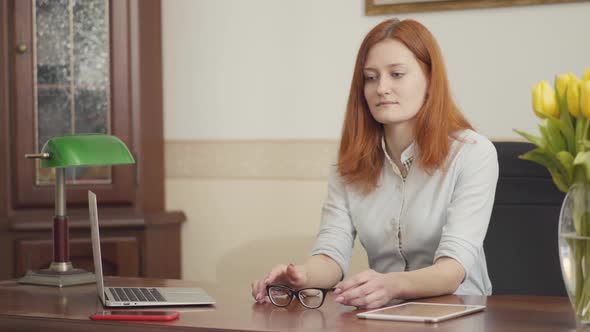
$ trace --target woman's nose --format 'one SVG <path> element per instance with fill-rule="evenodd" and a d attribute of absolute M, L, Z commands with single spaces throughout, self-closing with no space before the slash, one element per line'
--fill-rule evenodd
<path fill-rule="evenodd" d="M 385 78 L 380 78 L 378 82 L 377 89 L 377 93 L 380 95 L 387 95 L 391 93 L 392 88 L 390 82 Z"/>

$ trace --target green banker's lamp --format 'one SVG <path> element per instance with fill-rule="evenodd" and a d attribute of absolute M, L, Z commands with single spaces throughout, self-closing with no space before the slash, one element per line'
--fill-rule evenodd
<path fill-rule="evenodd" d="M 69 258 L 69 242 L 68 219 L 66 212 L 65 168 L 76 166 L 103 166 L 121 164 L 134 164 L 135 160 L 124 143 L 115 136 L 100 134 L 79 134 L 51 138 L 45 144 L 39 154 L 27 154 L 25 158 L 36 158 L 41 159 L 41 166 L 45 168 L 55 168 L 56 179 L 55 188 L 55 214 L 53 222 L 53 261 L 48 268 L 37 271 L 28 271 L 26 275 L 19 280 L 20 283 L 55 286 L 61 287 L 95 282 L 95 275 L 82 269 L 74 268 Z"/>

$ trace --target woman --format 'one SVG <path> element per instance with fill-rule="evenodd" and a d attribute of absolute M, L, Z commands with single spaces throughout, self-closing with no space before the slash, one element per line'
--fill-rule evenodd
<path fill-rule="evenodd" d="M 491 288 L 482 245 L 490 218 L 498 175 L 497 154 L 491 142 L 477 133 L 459 111 L 451 96 L 442 56 L 434 38 L 424 26 L 415 21 L 393 19 L 381 23 L 372 29 L 364 39 L 357 57 L 348 102 L 337 163 L 330 173 L 328 196 L 323 209 L 320 231 L 310 257 L 301 265 L 278 265 L 263 278 L 252 283 L 252 295 L 260 303 L 268 301 L 265 288 L 267 284 L 287 284 L 295 288 L 312 287 L 335 287 L 335 301 L 343 304 L 368 308 L 380 307 L 395 299 L 408 299 L 456 293 L 460 294 L 491 295 Z M 344 279 L 356 234 L 366 251 L 371 269 Z"/>

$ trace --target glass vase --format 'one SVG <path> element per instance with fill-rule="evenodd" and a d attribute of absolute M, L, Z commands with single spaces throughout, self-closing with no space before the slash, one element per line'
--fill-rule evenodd
<path fill-rule="evenodd" d="M 584 183 L 577 183 L 571 186 L 565 198 L 560 212 L 558 238 L 560 260 L 563 277 L 568 295 L 574 309 L 577 319 L 581 324 L 590 325 L 590 187 Z"/>

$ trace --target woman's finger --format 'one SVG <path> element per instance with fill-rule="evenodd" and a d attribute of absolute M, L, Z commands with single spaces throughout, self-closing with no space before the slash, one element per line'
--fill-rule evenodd
<path fill-rule="evenodd" d="M 253 298 L 257 298 L 256 297 L 259 291 L 258 288 L 258 280 L 256 280 L 251 283 L 251 294 Z"/>
<path fill-rule="evenodd" d="M 263 301 L 266 295 L 266 291 L 265 286 L 263 280 L 257 280 L 257 283 L 258 293 L 257 293 L 255 298 L 258 303 L 262 303 L 265 301 Z"/>
<path fill-rule="evenodd" d="M 339 283 L 335 287 L 336 289 L 334 293 L 337 295 L 345 292 L 350 289 L 358 287 L 363 284 L 370 280 L 370 269 L 369 271 L 365 271 L 357 274 Z"/>
<path fill-rule="evenodd" d="M 275 282 L 280 277 L 284 275 L 286 270 L 286 266 L 284 265 L 278 265 L 272 269 L 268 276 L 264 281 L 264 284 L 267 285 Z"/>
<path fill-rule="evenodd" d="M 358 299 L 363 299 L 374 291 L 367 282 L 363 284 L 358 285 L 340 293 L 336 298 L 335 301 L 344 304 L 349 304 L 358 302 Z"/>
<path fill-rule="evenodd" d="M 365 307 L 365 308 L 370 309 L 378 308 L 385 305 L 385 304 L 389 302 L 389 301 L 386 297 L 386 295 L 382 292 L 374 292 L 367 297 L 367 303 Z"/>
<path fill-rule="evenodd" d="M 376 291 L 369 294 L 359 297 L 358 297 L 353 300 L 348 302 L 347 304 L 350 305 L 358 307 L 364 307 L 368 308 L 371 307 L 376 307 L 380 306 L 380 301 L 382 297 L 381 293 L 378 291 Z"/>
<path fill-rule="evenodd" d="M 251 287 L 252 289 L 252 295 L 254 299 L 256 299 L 258 295 L 259 291 L 259 284 L 258 286 L 259 280 L 254 280 Z"/>
<path fill-rule="evenodd" d="M 286 269 L 286 273 L 289 284 L 293 285 L 294 287 L 298 287 L 302 285 L 303 281 L 303 276 L 301 272 L 297 270 L 295 266 L 293 264 L 289 264 Z"/>

